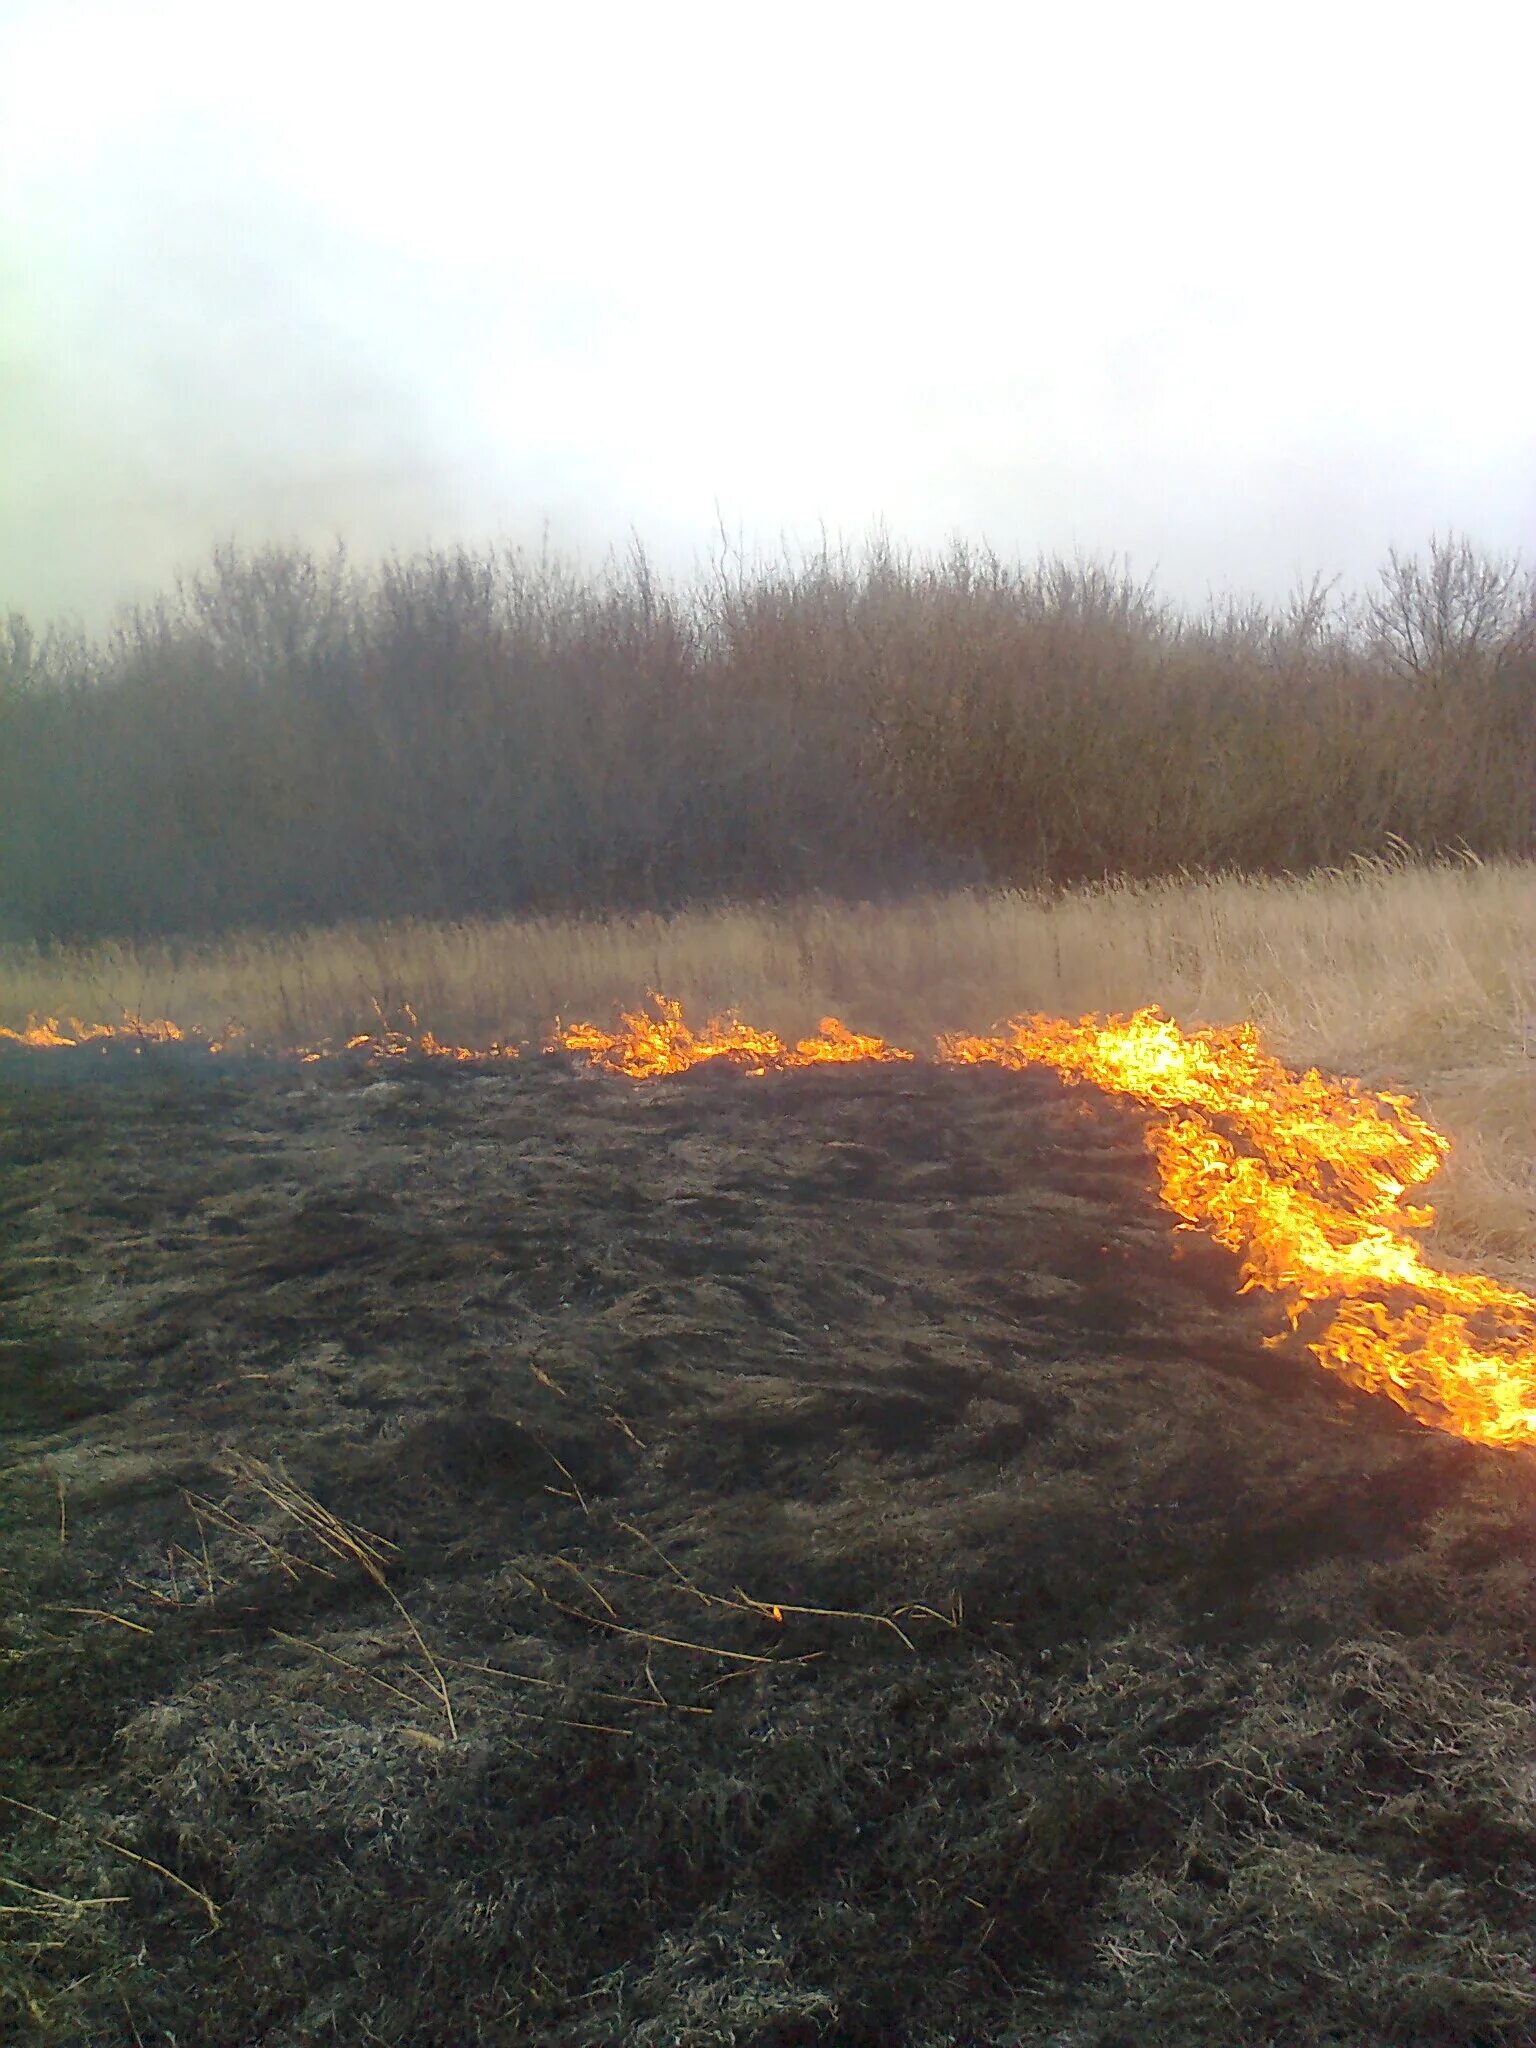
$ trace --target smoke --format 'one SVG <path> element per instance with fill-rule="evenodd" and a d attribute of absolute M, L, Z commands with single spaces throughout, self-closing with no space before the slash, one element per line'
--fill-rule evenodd
<path fill-rule="evenodd" d="M 920 548 L 960 534 L 1014 550 L 1125 555 L 1186 600 L 1233 584 L 1276 596 L 1313 571 L 1363 581 L 1386 552 L 1454 526 L 1495 550 L 1529 541 L 1536 451 L 1523 242 L 1525 31 L 1471 0 L 1433 47 L 1380 8 L 1212 9 L 952 10 L 942 29 L 871 5 L 511 8 L 446 0 L 406 36 L 352 0 L 213 9 L 184 0 L 0 0 L 0 605 L 95 615 L 223 540 L 347 540 L 357 554 L 433 541 L 536 538 L 590 556 L 635 533 L 676 567 L 709 550 L 718 517 L 757 546 L 888 529 Z"/>
<path fill-rule="evenodd" d="M 482 379 L 486 323 L 456 274 L 354 235 L 265 176 L 238 143 L 189 128 L 170 150 L 162 139 L 117 150 L 111 176 L 49 195 L 5 248 L 0 283 L 13 310 L 0 379 L 0 434 L 8 453 L 0 510 L 0 599 L 41 617 L 67 613 L 95 623 L 117 600 L 154 589 L 220 539 L 322 543 L 341 535 L 358 555 L 485 532 L 525 539 L 547 526 L 572 547 L 609 536 L 604 488 L 536 443 L 511 456 L 474 433 L 464 395 Z"/>

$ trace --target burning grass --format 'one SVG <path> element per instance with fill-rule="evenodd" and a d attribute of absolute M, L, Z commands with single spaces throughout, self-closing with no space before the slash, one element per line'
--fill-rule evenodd
<path fill-rule="evenodd" d="M 307 2037 L 766 2048 L 820 2042 L 1230 2048 L 1232 2041 L 1517 2048 L 1535 2027 L 1536 1767 L 1528 1711 L 1536 1301 L 1510 1284 L 1434 1263 L 1416 1201 L 1446 1143 L 1407 1097 L 1287 1069 L 1247 1023 L 1182 1029 L 1155 1012 L 948 1036 L 934 1061 L 828 1018 L 804 1036 L 805 951 L 770 1028 L 663 1002 L 519 1048 L 427 1010 L 294 1059 L 210 1057 L 177 1026 L 132 1023 L 139 1061 L 57 1028 L 0 1067 L 19 1248 L 0 1302 L 12 1703 L 1 1709 L 13 1947 L 0 1986 L 39 2041 Z M 1462 1045 L 1426 1030 L 1417 1057 L 1489 1056 L 1529 995 L 1497 948 L 1530 917 L 1529 872 L 1468 869 L 1310 885 L 1315 955 L 1375 900 L 1373 942 L 1402 975 L 1437 949 L 1451 994 L 1482 990 Z M 1138 897 L 1193 929 L 1223 896 L 1253 919 L 1225 987 L 1267 957 L 1277 1004 L 1285 892 L 1214 883 Z M 1036 943 L 1015 974 L 1040 978 L 1041 933 L 1123 924 L 1135 894 L 1056 905 L 973 903 L 969 914 Z M 1209 1000 L 1223 963 L 1151 921 L 1147 962 L 1202 976 Z M 1337 975 L 1292 1030 L 1346 1029 Z M 1409 1045 L 1403 1024 L 1361 1009 L 1356 1046 Z"/>
<path fill-rule="evenodd" d="M 1262 1048 L 1252 1025 L 1186 1032 L 1150 1006 L 1127 1018 L 1015 1019 L 996 1035 L 942 1034 L 934 1054 L 940 1064 L 1046 1068 L 1156 1110 L 1148 1135 L 1168 1207 L 1242 1257 L 1242 1285 L 1279 1294 L 1293 1329 L 1320 1304 L 1332 1312 L 1309 1348 L 1325 1365 L 1371 1392 L 1383 1392 L 1418 1419 L 1489 1444 L 1536 1442 L 1536 1299 L 1485 1276 L 1438 1269 L 1408 1233 L 1432 1226 L 1433 1210 L 1402 1198 L 1439 1168 L 1449 1144 L 1401 1095 L 1363 1092 L 1357 1082 L 1291 1072 Z M 676 1001 L 653 992 L 648 1009 L 623 1012 L 612 1030 L 590 1023 L 556 1027 L 545 1046 L 632 1081 L 648 1081 L 714 1066 L 757 1078 L 811 1068 L 909 1063 L 916 1055 L 826 1017 L 815 1036 L 789 1044 L 731 1014 L 690 1026 Z M 50 1019 L 0 1037 L 27 1055 L 193 1046 L 207 1058 L 228 1054 L 231 1045 L 193 1039 L 173 1025 L 73 1026 L 73 1036 Z M 387 1031 L 349 1040 L 339 1056 L 358 1055 L 370 1066 L 402 1058 L 487 1066 L 518 1057 L 499 1043 L 478 1052 L 420 1033 L 412 1016 L 413 1036 Z M 336 1053 L 292 1048 L 283 1057 L 311 1066 Z"/>
<path fill-rule="evenodd" d="M 215 942 L 0 947 L 0 1024 L 19 1029 L 31 1014 L 99 1021 L 165 1017 L 217 1039 L 238 1026 L 256 1046 L 343 1044 L 411 1011 L 445 1042 L 476 1046 L 537 1038 L 552 1016 L 606 1016 L 646 986 L 668 989 L 695 1018 L 732 1009 L 789 1039 L 804 1035 L 826 1013 L 853 1018 L 896 1043 L 925 1043 L 940 1031 L 984 1031 L 1003 1015 L 1131 1011 L 1152 1002 L 1187 1022 L 1255 1022 L 1282 1057 L 1414 1086 L 1536 1049 L 1536 863 L 1358 863 L 1351 871 L 1292 880 L 1208 876 L 1056 894 L 927 894 L 899 903 L 847 905 L 812 899 L 780 909 L 725 909 L 629 918 L 358 925 L 276 937 L 230 935 Z"/>
<path fill-rule="evenodd" d="M 1444 1166 L 1451 1143 L 1405 1096 L 1287 1074 L 1248 1022 L 1186 1031 L 1142 1008 L 1127 1028 L 1087 1016 L 1076 1026 L 1030 1015 L 998 1032 L 944 1032 L 942 1059 L 1044 1065 L 1129 1095 L 1162 1114 L 1150 1133 L 1167 1202 L 1243 1258 L 1243 1283 L 1279 1294 L 1293 1326 L 1308 1319 L 1314 1354 L 1357 1383 L 1387 1393 L 1417 1416 L 1494 1442 L 1536 1433 L 1536 1301 L 1514 1282 L 1536 1271 L 1536 1195 L 1527 1122 L 1471 1131 L 1472 1172 L 1448 1182 L 1453 1226 L 1427 1254 L 1416 1234 L 1434 1226 L 1435 1212 L 1402 1199 Z M 821 905 L 801 912 L 799 983 L 764 997 L 779 1013 L 803 1008 L 807 984 L 847 992 L 876 955 L 899 987 L 868 992 L 868 1007 L 912 1016 L 942 979 L 936 932 L 955 921 L 998 976 L 1003 939 L 1011 940 L 1016 988 L 1064 987 L 1071 959 L 1081 982 L 1091 935 L 1098 931 L 1097 985 L 1194 996 L 1206 1013 L 1244 996 L 1282 1047 L 1342 1040 L 1455 1101 L 1459 1076 L 1444 1061 L 1482 1053 L 1474 1090 L 1506 1113 L 1523 1091 L 1536 1118 L 1536 1076 L 1529 1034 L 1536 989 L 1522 978 L 1518 941 L 1536 941 L 1536 869 L 1362 865 L 1353 876 L 1297 884 L 1209 882 L 1104 891 L 1049 903 L 987 898 L 873 914 L 873 933 Z M 672 998 L 624 1016 L 616 1029 L 587 1023 L 557 1033 L 557 1044 L 637 1080 L 720 1058 L 752 1073 L 826 1063 L 911 1059 L 911 1052 L 824 1015 L 816 1034 L 793 1040 L 733 1014 L 694 1026 Z M 437 1037 L 407 1004 L 396 1027 L 375 994 L 371 1030 L 277 1040 L 308 1061 L 340 1049 L 381 1062 L 405 1058 L 502 1061 L 517 1056 L 504 1024 L 476 1040 L 465 1027 L 483 986 L 453 997 L 437 986 L 433 1006 L 461 1036 Z M 128 1016 L 120 1027 L 37 1021 L 0 1032 L 41 1048 L 126 1038 L 143 1047 L 188 1040 L 183 1025 Z M 656 962 L 727 942 L 751 921 L 743 915 L 648 932 Z M 540 932 L 546 946 L 564 936 L 577 958 L 569 982 L 591 981 L 582 942 L 608 967 L 635 954 L 636 930 Z M 209 1051 L 272 1043 L 270 1012 L 265 1022 L 192 1026 L 190 1037 Z M 355 942 L 402 948 L 395 972 L 405 973 L 415 945 L 450 944 L 450 934 L 378 932 Z M 770 980 L 785 929 L 760 918 L 757 979 Z M 1448 1271 L 1435 1256 L 1491 1250 L 1503 1274 Z M 539 979 L 521 934 L 501 931 L 502 958 L 517 962 L 525 991 Z M 303 1020 L 284 1002 L 289 1033 L 328 1021 L 312 1008 Z M 1311 984 L 1301 984 L 1300 944 L 1314 960 Z M 494 947 L 498 935 L 463 933 L 460 942 Z M 1432 956 L 1439 980 L 1428 996 L 1421 983 Z M 914 963 L 914 931 L 929 944 L 929 959 Z M 517 1014 L 518 996 L 504 992 L 499 1015 Z M 821 928 L 819 962 L 805 934 Z M 171 971 L 154 995 L 175 995 Z M 1374 969 L 1373 1008 L 1362 986 Z M 1407 1014 L 1386 1014 L 1388 993 Z M 433 985 L 429 955 L 417 969 Z"/>

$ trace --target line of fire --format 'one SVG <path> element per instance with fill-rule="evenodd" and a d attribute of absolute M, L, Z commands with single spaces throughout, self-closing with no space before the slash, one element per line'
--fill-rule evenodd
<path fill-rule="evenodd" d="M 1360 1389 L 1389 1398 L 1422 1424 L 1491 1445 L 1536 1444 L 1536 1299 L 1496 1278 L 1435 1263 L 1423 1244 L 1434 1210 L 1413 1198 L 1448 1156 L 1449 1142 L 1405 1096 L 1289 1067 L 1264 1049 L 1252 1024 L 1185 1029 L 1151 1006 L 1126 1017 L 1016 1018 L 988 1036 L 941 1036 L 929 1056 L 943 1064 L 1051 1069 L 1067 1080 L 1131 1100 L 1147 1112 L 1146 1137 L 1163 1201 L 1185 1227 L 1203 1231 L 1238 1257 L 1241 1289 L 1264 1291 L 1284 1313 L 1276 1344 L 1296 1334 L 1321 1365 Z M 644 1084 L 715 1062 L 755 1077 L 821 1065 L 913 1061 L 919 1055 L 825 1018 L 815 1036 L 789 1043 L 730 1014 L 690 1027 L 676 1001 L 657 994 L 607 1029 L 588 1022 L 555 1026 L 541 1050 L 577 1057 L 594 1069 Z M 185 1047 L 214 1056 L 252 1048 L 238 1027 L 215 1035 L 129 1015 L 118 1026 L 33 1018 L 22 1031 L 0 1029 L 0 1041 L 31 1050 Z M 403 1021 L 333 1046 L 289 1049 L 283 1056 L 307 1062 L 347 1055 L 378 1063 L 413 1058 L 487 1064 L 515 1059 L 527 1049 L 500 1042 L 477 1048 L 442 1042 L 406 1010 Z"/>

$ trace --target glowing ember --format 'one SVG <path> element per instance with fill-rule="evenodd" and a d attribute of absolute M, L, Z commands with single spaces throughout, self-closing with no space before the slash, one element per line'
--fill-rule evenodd
<path fill-rule="evenodd" d="M 396 1059 L 419 1058 L 465 1063 L 517 1059 L 517 1048 L 497 1041 L 478 1049 L 441 1041 L 430 1031 L 423 1031 L 415 1012 L 409 1005 L 404 1005 L 401 1012 L 409 1029 L 393 1028 L 380 1010 L 378 1027 L 374 1032 L 356 1035 L 346 1041 L 344 1050 L 350 1053 L 366 1053 L 369 1064 L 377 1064 Z M 329 1049 L 303 1051 L 299 1056 L 309 1063 L 332 1055 Z"/>
<path fill-rule="evenodd" d="M 1440 1165 L 1449 1145 L 1402 1097 L 1290 1070 L 1261 1050 L 1253 1026 L 1183 1032 L 1153 1008 L 1128 1018 L 1016 1019 L 996 1037 L 940 1039 L 939 1057 L 951 1062 L 1048 1066 L 1164 1112 L 1147 1131 L 1165 1202 L 1190 1225 L 1202 1228 L 1242 1258 L 1243 1289 L 1262 1288 L 1279 1296 L 1293 1327 L 1313 1310 L 1332 1311 L 1308 1347 L 1324 1365 L 1363 1389 L 1387 1395 L 1421 1421 L 1488 1443 L 1536 1442 L 1536 1299 L 1484 1276 L 1438 1270 L 1409 1235 L 1433 1222 L 1432 1210 L 1402 1201 Z"/>
<path fill-rule="evenodd" d="M 706 1062 L 722 1060 L 751 1074 L 831 1063 L 911 1061 L 915 1056 L 875 1038 L 850 1032 L 835 1018 L 822 1018 L 818 1035 L 787 1046 L 776 1035 L 749 1027 L 733 1015 L 712 1018 L 696 1031 L 683 1020 L 680 1003 L 649 991 L 653 1014 L 622 1012 L 617 1028 L 610 1033 L 591 1023 L 556 1028 L 545 1049 L 585 1054 L 593 1066 L 639 1079 L 682 1073 Z"/>

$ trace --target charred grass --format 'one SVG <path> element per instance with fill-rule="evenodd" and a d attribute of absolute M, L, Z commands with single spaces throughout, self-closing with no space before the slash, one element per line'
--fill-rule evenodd
<path fill-rule="evenodd" d="M 0 1709 L 0 1985 L 15 2038 L 43 2043 L 252 2043 L 809 2044 L 1511 2048 L 1536 2032 L 1536 1746 L 1529 1707 L 1536 1466 L 1420 1429 L 1275 1346 L 1224 1255 L 1175 1231 L 1155 1200 L 1135 1114 L 1040 1076 L 916 1070 L 690 1077 L 639 1089 L 534 1060 L 499 1073 L 59 1058 L 0 1068 L 0 1512 L 6 1689 Z"/>

